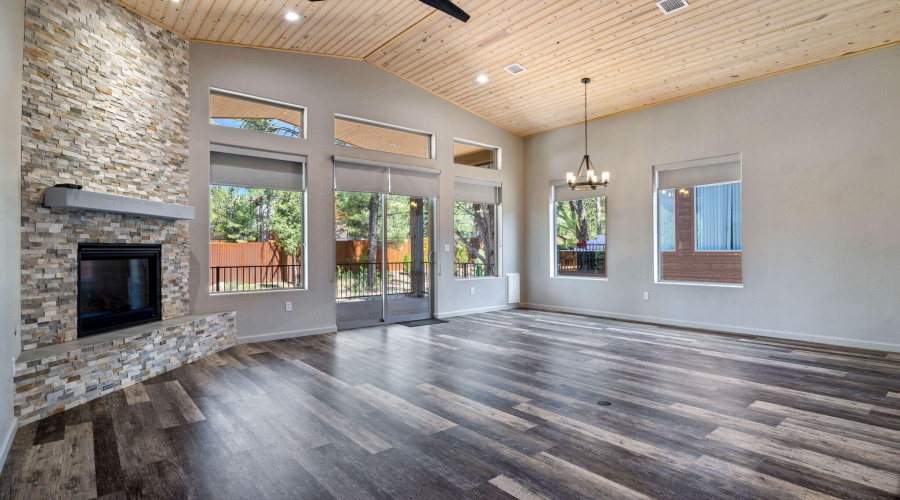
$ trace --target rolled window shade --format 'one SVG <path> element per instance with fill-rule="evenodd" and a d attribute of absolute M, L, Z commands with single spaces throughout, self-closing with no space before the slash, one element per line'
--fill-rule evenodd
<path fill-rule="evenodd" d="M 210 183 L 216 185 L 280 190 L 301 191 L 305 190 L 305 157 L 296 157 L 296 161 L 259 156 L 253 156 L 215 151 L 211 151 L 210 156 Z"/>
<path fill-rule="evenodd" d="M 680 188 L 740 181 L 742 176 L 741 167 L 741 155 L 731 155 L 655 166 L 654 170 L 657 174 L 657 190 Z"/>
<path fill-rule="evenodd" d="M 551 184 L 553 186 L 554 202 L 565 201 L 603 197 L 607 195 L 607 190 L 605 187 L 601 187 L 591 190 L 571 190 L 563 179 L 558 181 L 552 181 Z"/>
<path fill-rule="evenodd" d="M 336 157 L 334 163 L 334 174 L 335 190 L 340 191 L 365 192 L 372 193 L 388 193 L 390 184 L 389 179 L 389 170 L 387 166 L 383 166 L 369 165 L 338 160 Z"/>
<path fill-rule="evenodd" d="M 335 189 L 339 191 L 371 192 L 423 197 L 439 197 L 439 179 L 440 171 L 435 169 L 398 165 L 334 156 Z"/>
<path fill-rule="evenodd" d="M 501 184 L 497 182 L 477 179 L 456 177 L 454 184 L 454 197 L 455 201 L 483 204 L 500 204 L 500 196 Z"/>
<path fill-rule="evenodd" d="M 435 198 L 439 197 L 439 177 L 438 172 L 430 171 L 415 170 L 392 167 L 390 170 L 390 194 Z"/>

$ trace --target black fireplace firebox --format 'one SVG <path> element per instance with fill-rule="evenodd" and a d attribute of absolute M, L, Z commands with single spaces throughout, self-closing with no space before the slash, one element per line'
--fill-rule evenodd
<path fill-rule="evenodd" d="M 78 338 L 161 319 L 161 246 L 137 244 L 78 244 Z"/>

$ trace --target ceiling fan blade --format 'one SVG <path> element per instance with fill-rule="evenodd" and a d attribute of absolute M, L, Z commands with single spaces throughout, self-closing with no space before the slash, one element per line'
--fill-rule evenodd
<path fill-rule="evenodd" d="M 449 0 L 418 0 L 423 3 L 452 16 L 466 23 L 471 17 L 464 11 Z"/>

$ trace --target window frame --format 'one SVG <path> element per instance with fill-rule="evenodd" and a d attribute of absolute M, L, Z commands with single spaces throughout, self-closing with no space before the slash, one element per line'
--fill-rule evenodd
<path fill-rule="evenodd" d="M 210 102 L 213 95 L 216 94 L 241 100 L 256 102 L 262 104 L 283 107 L 290 110 L 300 111 L 302 115 L 302 123 L 300 127 L 300 135 L 296 137 L 287 136 L 249 129 L 245 129 L 212 123 L 213 117 L 207 116 L 208 123 L 218 128 L 240 130 L 265 134 L 267 136 L 281 137 L 287 139 L 298 139 L 303 140 L 307 139 L 308 121 L 308 108 L 304 106 L 242 93 L 223 89 L 215 87 L 210 87 L 207 102 L 208 107 L 207 111 L 207 115 L 211 115 Z"/>
<path fill-rule="evenodd" d="M 560 274 L 559 269 L 557 239 L 557 232 L 558 230 L 556 208 L 557 210 L 557 202 L 555 194 L 557 187 L 565 184 L 565 181 L 561 180 L 555 182 L 551 182 L 550 191 L 549 217 L 550 231 L 550 273 L 550 278 L 602 281 L 609 281 L 609 254 L 608 239 L 610 230 L 608 212 L 609 214 L 609 206 L 608 193 L 605 188 L 599 188 L 593 192 L 603 193 L 596 196 L 588 196 L 583 199 L 605 198 L 604 202 L 607 216 L 605 237 L 607 237 L 606 247 L 604 251 L 605 265 L 605 275 L 572 273 L 570 274 Z"/>
<path fill-rule="evenodd" d="M 339 113 L 334 113 L 333 131 L 332 135 L 336 137 L 336 124 L 337 120 L 341 120 L 376 127 L 423 136 L 428 138 L 428 156 L 422 157 L 391 151 L 373 149 L 350 145 L 347 143 L 339 144 L 338 141 L 345 142 L 333 136 L 334 143 L 343 147 L 349 147 L 367 151 L 372 151 L 397 155 L 400 156 L 431 160 L 436 159 L 436 137 L 434 133 L 391 124 L 363 118 L 356 117 Z"/>
<path fill-rule="evenodd" d="M 502 148 L 497 146 L 490 145 L 456 137 L 453 138 L 453 143 L 459 143 L 480 148 L 492 150 L 494 154 L 493 162 L 494 166 L 490 168 L 480 166 L 456 163 L 454 155 L 454 159 L 453 164 L 468 167 L 477 168 L 485 170 L 502 170 Z"/>
<path fill-rule="evenodd" d="M 210 286 L 211 278 L 210 273 L 212 257 L 212 207 L 211 190 L 212 186 L 225 187 L 238 187 L 248 189 L 266 189 L 244 186 L 232 186 L 214 183 L 209 178 L 207 184 L 207 214 L 208 218 L 207 231 L 207 245 L 206 288 L 210 297 L 240 294 L 255 294 L 260 293 L 264 294 L 284 292 L 300 292 L 309 290 L 309 247 L 308 242 L 309 234 L 308 230 L 309 206 L 308 186 L 307 175 L 308 160 L 298 158 L 290 160 L 285 158 L 293 155 L 271 151 L 257 151 L 257 155 L 252 154 L 254 150 L 248 150 L 244 148 L 235 148 L 234 154 L 239 154 L 243 156 L 266 158 L 271 154 L 271 159 L 280 159 L 295 162 L 303 165 L 304 175 L 303 189 L 299 191 L 287 189 L 280 189 L 280 191 L 298 192 L 302 194 L 301 210 L 302 252 L 300 263 L 301 268 L 300 285 L 296 287 L 248 290 L 218 291 L 213 291 Z M 231 148 L 216 145 L 212 145 L 210 153 L 217 150 L 224 152 Z"/>
<path fill-rule="evenodd" d="M 725 288 L 735 288 L 739 289 L 744 287 L 743 262 L 743 243 L 741 250 L 733 250 L 711 251 L 703 250 L 699 252 L 707 253 L 724 252 L 741 253 L 742 270 L 741 275 L 741 283 L 730 283 L 672 280 L 663 280 L 662 275 L 662 252 L 660 248 L 661 240 L 660 236 L 659 177 L 661 170 L 656 170 L 657 165 L 653 167 L 652 178 L 651 205 L 652 203 L 651 226 L 653 244 L 654 284 L 669 285 L 680 285 Z M 726 159 L 740 162 L 743 169 L 742 154 L 736 154 L 677 163 L 683 163 L 685 168 L 697 164 L 713 164 L 712 160 L 722 159 L 723 164 Z M 708 185 L 723 184 L 731 182 L 741 182 L 741 200 L 742 206 L 741 215 L 743 220 L 743 176 L 741 171 L 741 181 L 720 182 L 700 185 Z M 673 228 L 675 232 L 675 248 L 677 251 L 677 230 Z M 695 211 L 696 197 L 692 201 L 692 211 Z M 683 188 L 669 188 L 676 191 Z M 693 251 L 697 252 L 695 243 Z M 696 231 L 696 225 L 692 230 Z M 687 186 L 693 188 L 698 186 Z"/>

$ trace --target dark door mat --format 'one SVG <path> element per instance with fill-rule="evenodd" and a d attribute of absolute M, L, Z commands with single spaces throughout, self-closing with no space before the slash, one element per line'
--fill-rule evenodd
<path fill-rule="evenodd" d="M 439 324 L 448 323 L 448 321 L 435 318 L 430 318 L 428 319 L 417 320 L 401 322 L 397 323 L 408 327 L 417 327 L 422 326 Z"/>

